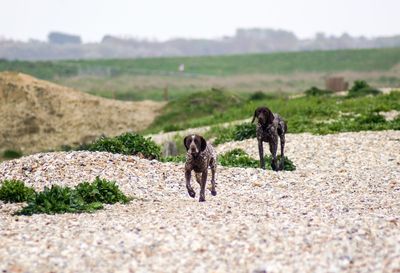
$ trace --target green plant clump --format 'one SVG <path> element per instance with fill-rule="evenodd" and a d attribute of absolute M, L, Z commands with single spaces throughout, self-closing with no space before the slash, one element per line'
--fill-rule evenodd
<path fill-rule="evenodd" d="M 314 86 L 309 89 L 305 91 L 305 95 L 308 96 L 322 96 L 331 95 L 333 92 L 329 90 L 325 90 L 317 88 L 317 87 Z"/>
<path fill-rule="evenodd" d="M 83 182 L 77 185 L 75 189 L 85 202 L 90 203 L 97 202 L 109 204 L 113 204 L 118 202 L 125 203 L 129 202 L 129 198 L 125 196 L 118 186 L 114 181 L 108 181 L 105 179 L 101 179 L 98 177 L 96 177 L 95 181 L 91 183 L 87 182 Z"/>
<path fill-rule="evenodd" d="M 1 200 L 6 203 L 25 202 L 34 199 L 35 193 L 34 189 L 30 187 L 25 186 L 24 183 L 18 180 L 4 180 L 0 188 L 0 200 Z"/>
<path fill-rule="evenodd" d="M 351 98 L 363 96 L 372 95 L 374 96 L 383 93 L 379 90 L 370 86 L 367 82 L 362 80 L 357 80 L 359 81 L 355 81 L 348 93 L 348 97 Z"/>
<path fill-rule="evenodd" d="M 253 138 L 257 137 L 256 136 L 256 125 L 252 123 L 248 122 L 247 123 L 243 123 L 241 124 L 235 125 L 234 134 L 234 140 L 239 141 L 246 139 Z"/>
<path fill-rule="evenodd" d="M 223 166 L 232 167 L 255 168 L 259 168 L 259 160 L 254 159 L 249 156 L 244 150 L 238 148 L 230 151 L 224 154 L 219 156 L 218 159 L 219 163 Z M 284 171 L 294 171 L 296 168 L 293 162 L 285 156 Z M 272 160 L 272 155 L 267 155 L 269 156 L 265 156 L 266 168 L 268 170 L 272 170 L 271 166 Z M 279 163 L 281 156 L 278 154 L 277 158 Z"/>
<path fill-rule="evenodd" d="M 244 123 L 232 126 L 229 126 L 221 128 L 217 127 L 213 127 L 211 133 L 210 131 L 209 136 L 216 136 L 214 143 L 216 145 L 231 141 L 240 141 L 245 139 L 254 138 L 256 137 L 256 125 L 248 122 Z"/>
<path fill-rule="evenodd" d="M 57 185 L 53 185 L 49 188 L 45 187 L 44 191 L 36 194 L 35 199 L 28 203 L 28 205 L 15 214 L 20 215 L 28 215 L 44 213 L 48 214 L 65 213 L 69 213 L 92 212 L 99 209 L 103 208 L 103 206 L 100 202 L 90 203 L 86 203 L 81 195 L 77 191 L 72 189 L 68 187 L 62 187 Z"/>
<path fill-rule="evenodd" d="M 102 137 L 96 140 L 92 143 L 83 148 L 83 149 L 91 151 L 103 151 L 112 153 L 116 153 L 128 155 L 138 155 L 148 159 L 159 159 L 161 154 L 161 148 L 153 141 L 149 138 L 146 138 L 141 135 L 134 133 L 125 133 L 119 136 L 111 138 L 107 137 Z"/>
<path fill-rule="evenodd" d="M 68 213 L 91 212 L 103 208 L 103 203 L 110 204 L 114 204 L 118 202 L 123 203 L 128 203 L 132 198 L 125 196 L 114 181 L 110 181 L 97 177 L 92 183 L 87 182 L 83 182 L 79 184 L 74 188 L 53 185 L 49 188 L 47 187 L 41 192 L 37 193 L 31 188 L 25 186 L 23 182 L 16 180 L 4 180 L 0 189 L 0 200 L 7 202 L 27 202 L 29 204 L 16 213 L 18 215 L 30 215 L 38 213 L 54 214 L 57 213 Z"/>
<path fill-rule="evenodd" d="M 22 152 L 14 150 L 12 150 L 8 149 L 10 150 L 5 150 L 3 153 L 2 157 L 6 159 L 14 159 L 22 157 Z"/>
<path fill-rule="evenodd" d="M 259 164 L 258 160 L 256 160 L 250 157 L 244 150 L 237 148 L 223 154 L 218 157 L 218 161 L 222 166 L 233 167 L 254 168 L 258 168 Z"/>

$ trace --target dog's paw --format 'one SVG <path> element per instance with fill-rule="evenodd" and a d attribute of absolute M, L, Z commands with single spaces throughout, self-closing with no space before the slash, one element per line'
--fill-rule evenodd
<path fill-rule="evenodd" d="M 216 190 L 211 190 L 211 194 L 214 196 L 218 195 L 217 194 Z"/>
<path fill-rule="evenodd" d="M 199 201 L 200 202 L 205 202 L 206 201 L 204 196 L 200 196 Z"/>
<path fill-rule="evenodd" d="M 190 197 L 195 198 L 196 193 L 195 192 L 193 189 L 189 189 L 191 190 L 188 190 L 188 193 Z"/>
<path fill-rule="evenodd" d="M 273 162 L 272 160 L 271 165 L 272 170 L 277 171 L 279 170 L 276 162 L 274 160 Z"/>
<path fill-rule="evenodd" d="M 281 160 L 279 166 L 279 170 L 284 170 L 284 160 Z"/>

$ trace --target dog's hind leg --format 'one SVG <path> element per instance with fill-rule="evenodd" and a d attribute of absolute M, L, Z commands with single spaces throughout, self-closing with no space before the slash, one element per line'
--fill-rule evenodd
<path fill-rule="evenodd" d="M 265 169 L 265 162 L 264 155 L 263 146 L 263 142 L 262 140 L 258 140 L 259 157 L 260 159 L 260 168 Z"/>
<path fill-rule="evenodd" d="M 272 160 L 271 164 L 272 170 L 277 171 L 278 171 L 277 160 L 277 154 L 278 138 L 276 137 L 269 141 L 269 146 L 272 157 Z"/>
<path fill-rule="evenodd" d="M 195 173 L 195 178 L 198 184 L 201 185 L 201 177 L 202 173 Z"/>
<path fill-rule="evenodd" d="M 211 193 L 214 197 L 215 196 L 217 195 L 216 188 L 215 178 L 216 168 L 216 163 L 214 162 L 212 162 L 211 167 L 211 172 L 212 176 L 211 181 L 212 188 L 211 189 Z"/>
<path fill-rule="evenodd" d="M 285 162 L 284 153 L 285 139 L 285 135 L 283 133 L 281 136 L 280 134 L 280 139 L 281 153 L 281 157 L 279 165 L 279 169 L 282 170 L 284 170 L 284 164 Z"/>

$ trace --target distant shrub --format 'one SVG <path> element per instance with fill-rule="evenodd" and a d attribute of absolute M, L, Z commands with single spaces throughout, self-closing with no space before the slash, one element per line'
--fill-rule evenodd
<path fill-rule="evenodd" d="M 369 95 L 374 95 L 374 96 L 382 93 L 381 91 L 377 89 L 370 86 L 369 85 L 366 81 L 360 80 L 356 81 L 355 81 L 353 85 L 350 89 L 348 93 L 348 97 L 353 98 L 353 97 L 357 97 Z"/>
<path fill-rule="evenodd" d="M 95 151 L 104 151 L 112 153 L 116 153 L 130 155 L 138 155 L 148 159 L 159 159 L 161 154 L 161 148 L 153 141 L 149 138 L 145 138 L 139 134 L 133 133 L 126 133 L 119 136 L 111 138 L 107 137 L 102 137 L 98 139 L 92 143 L 83 148 L 84 150 Z"/>
<path fill-rule="evenodd" d="M 333 92 L 330 90 L 326 90 L 320 89 L 314 86 L 309 89 L 305 91 L 305 95 L 308 96 L 322 96 L 331 95 Z"/>
<path fill-rule="evenodd" d="M 14 150 L 5 150 L 2 155 L 3 158 L 6 159 L 14 159 L 22 157 L 22 152 Z"/>
<path fill-rule="evenodd" d="M 35 195 L 35 192 L 33 188 L 25 186 L 24 183 L 18 180 L 4 180 L 0 188 L 0 200 L 1 200 L 6 203 L 25 202 L 33 199 Z"/>
<path fill-rule="evenodd" d="M 157 145 L 154 141 L 149 138 L 146 138 L 141 135 L 133 133 L 126 133 L 117 137 L 117 139 L 121 141 L 126 148 L 128 152 L 128 154 L 132 155 L 141 154 L 146 158 L 149 159 L 156 159 L 160 158 L 161 150 L 160 146 Z"/>
<path fill-rule="evenodd" d="M 87 146 L 86 149 L 90 151 L 108 152 L 113 153 L 128 154 L 128 151 L 121 141 L 117 138 L 100 137 L 100 138 L 96 140 L 92 143 Z"/>

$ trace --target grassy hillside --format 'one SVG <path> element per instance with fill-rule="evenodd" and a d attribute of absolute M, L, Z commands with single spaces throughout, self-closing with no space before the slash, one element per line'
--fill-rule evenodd
<path fill-rule="evenodd" d="M 255 74 L 263 73 L 282 74 L 298 72 L 331 72 L 348 70 L 353 71 L 387 71 L 400 62 L 400 48 L 387 48 L 383 49 L 368 49 L 346 50 L 301 52 L 258 54 L 223 56 L 193 57 L 152 58 L 113 60 L 87 60 L 44 62 L 10 61 L 0 60 L 0 70 L 16 70 L 49 80 L 59 77 L 67 77 L 78 75 L 79 71 L 88 71 L 92 69 L 93 73 L 127 74 L 142 75 L 173 72 L 178 72 L 178 66 L 183 63 L 186 69 L 186 73 L 192 74 L 221 76 L 222 75 Z"/>
<path fill-rule="evenodd" d="M 400 129 L 400 117 L 392 121 L 386 121 L 381 113 L 393 110 L 400 111 L 400 92 L 392 92 L 391 94 L 351 98 L 347 97 L 327 96 L 309 96 L 290 99 L 269 96 L 265 98 L 254 100 L 241 100 L 236 103 L 221 103 L 226 107 L 218 107 L 213 100 L 204 101 L 201 105 L 191 104 L 191 111 L 202 115 L 184 115 L 188 105 L 194 96 L 185 97 L 168 105 L 164 108 L 164 112 L 158 117 L 147 131 L 152 132 L 165 131 L 199 127 L 248 118 L 252 118 L 255 109 L 260 106 L 266 106 L 283 116 L 288 123 L 290 133 L 310 132 L 320 134 L 348 131 L 371 130 Z M 218 92 L 219 102 L 231 100 L 232 93 Z M 202 93 L 203 97 L 213 97 L 215 90 Z M 208 108 L 208 112 L 203 110 Z M 222 99 L 225 95 L 226 99 Z"/>

